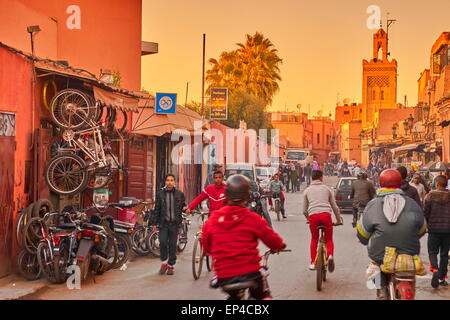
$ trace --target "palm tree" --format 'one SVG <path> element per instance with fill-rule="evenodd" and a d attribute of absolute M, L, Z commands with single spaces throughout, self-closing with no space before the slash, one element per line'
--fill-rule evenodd
<path fill-rule="evenodd" d="M 209 88 L 217 86 L 227 87 L 231 90 L 238 88 L 244 88 L 250 93 L 260 97 L 268 104 L 270 104 L 274 95 L 278 92 L 279 88 L 278 81 L 281 81 L 279 65 L 282 63 L 282 59 L 278 56 L 278 51 L 270 40 L 264 37 L 262 33 L 256 32 L 253 36 L 246 34 L 246 43 L 237 43 L 238 49 L 221 53 L 219 60 L 211 59 L 209 61 L 212 66 L 210 70 L 208 70 L 206 79 L 209 83 Z"/>

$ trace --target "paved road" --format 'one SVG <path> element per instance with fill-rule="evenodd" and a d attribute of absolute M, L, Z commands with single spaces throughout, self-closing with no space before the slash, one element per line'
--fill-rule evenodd
<path fill-rule="evenodd" d="M 366 248 L 357 241 L 354 230 L 351 225 L 351 215 L 344 215 L 344 225 L 334 229 L 336 269 L 334 273 L 330 274 L 320 293 L 315 290 L 315 272 L 308 270 L 310 233 L 304 216 L 300 214 L 301 192 L 287 194 L 287 202 L 286 206 L 288 217 L 285 221 L 274 221 L 274 228 L 285 240 L 293 252 L 272 256 L 269 261 L 270 273 L 269 282 L 274 298 L 279 299 L 346 299 L 357 300 L 374 299 L 376 293 L 365 286 L 365 269 L 368 262 Z M 138 257 L 129 262 L 126 270 L 113 270 L 95 278 L 96 283 L 88 283 L 79 290 L 68 290 L 65 285 L 50 285 L 47 289 L 32 297 L 32 299 L 158 299 L 224 299 L 225 295 L 220 290 L 208 289 L 208 283 L 213 274 L 205 271 L 200 279 L 196 281 L 192 278 L 191 259 L 193 241 L 190 241 L 184 252 L 179 255 L 174 276 L 159 276 L 158 271 L 160 263 L 157 259 L 148 257 Z M 450 299 L 450 291 L 447 287 L 436 290 L 431 288 L 430 283 L 431 275 L 417 278 L 417 299 Z M 426 254 L 426 235 L 422 240 L 422 257 L 424 261 L 428 261 Z M 194 218 L 190 231 L 190 239 L 192 239 L 197 226 Z M 337 178 L 326 178 L 326 183 L 331 186 L 335 185 Z"/>

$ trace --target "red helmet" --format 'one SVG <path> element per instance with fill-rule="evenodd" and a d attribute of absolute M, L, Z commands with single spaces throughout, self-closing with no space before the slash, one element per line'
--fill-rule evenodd
<path fill-rule="evenodd" d="M 400 187 L 402 183 L 402 179 L 401 174 L 396 170 L 392 169 L 388 169 L 381 172 L 379 180 L 380 180 L 380 186 L 384 188 L 400 188 Z"/>

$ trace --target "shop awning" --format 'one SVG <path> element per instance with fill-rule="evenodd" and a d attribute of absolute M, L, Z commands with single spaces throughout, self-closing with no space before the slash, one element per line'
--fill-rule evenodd
<path fill-rule="evenodd" d="M 156 114 L 154 106 L 143 106 L 140 102 L 139 115 L 134 115 L 132 123 L 132 133 L 134 133 L 146 135 L 161 136 L 167 133 L 170 133 L 178 129 L 183 129 L 189 131 L 190 133 L 194 133 L 194 121 L 200 121 L 202 128 L 206 128 L 207 121 L 194 111 L 179 105 L 177 105 L 175 114 Z"/>
<path fill-rule="evenodd" d="M 138 105 L 139 99 L 109 91 L 104 90 L 98 87 L 94 86 L 94 94 L 95 100 L 100 102 L 101 104 L 124 111 L 139 112 Z"/>
<path fill-rule="evenodd" d="M 394 154 L 404 151 L 412 151 L 418 148 L 421 145 L 418 143 L 413 143 L 411 144 L 403 145 L 399 147 L 391 149 L 391 152 Z"/>

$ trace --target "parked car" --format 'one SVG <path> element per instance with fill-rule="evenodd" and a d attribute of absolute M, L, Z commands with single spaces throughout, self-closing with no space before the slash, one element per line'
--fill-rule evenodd
<path fill-rule="evenodd" d="M 339 179 L 335 188 L 333 188 L 335 192 L 335 196 L 336 202 L 338 206 L 342 212 L 347 211 L 352 211 L 352 204 L 353 200 L 350 198 L 352 187 L 352 183 L 358 178 L 354 177 L 343 177 Z"/>
<path fill-rule="evenodd" d="M 252 187 L 254 191 L 258 190 L 257 176 L 256 169 L 254 164 L 244 163 L 235 163 L 233 164 L 227 164 L 225 170 L 225 176 L 226 178 L 231 176 L 232 175 L 237 174 L 241 174 L 245 176 L 251 180 L 252 182 Z"/>
<path fill-rule="evenodd" d="M 269 168 L 270 167 L 256 167 L 256 170 L 257 178 L 261 187 L 261 188 L 265 189 L 269 183 L 271 174 Z"/>

